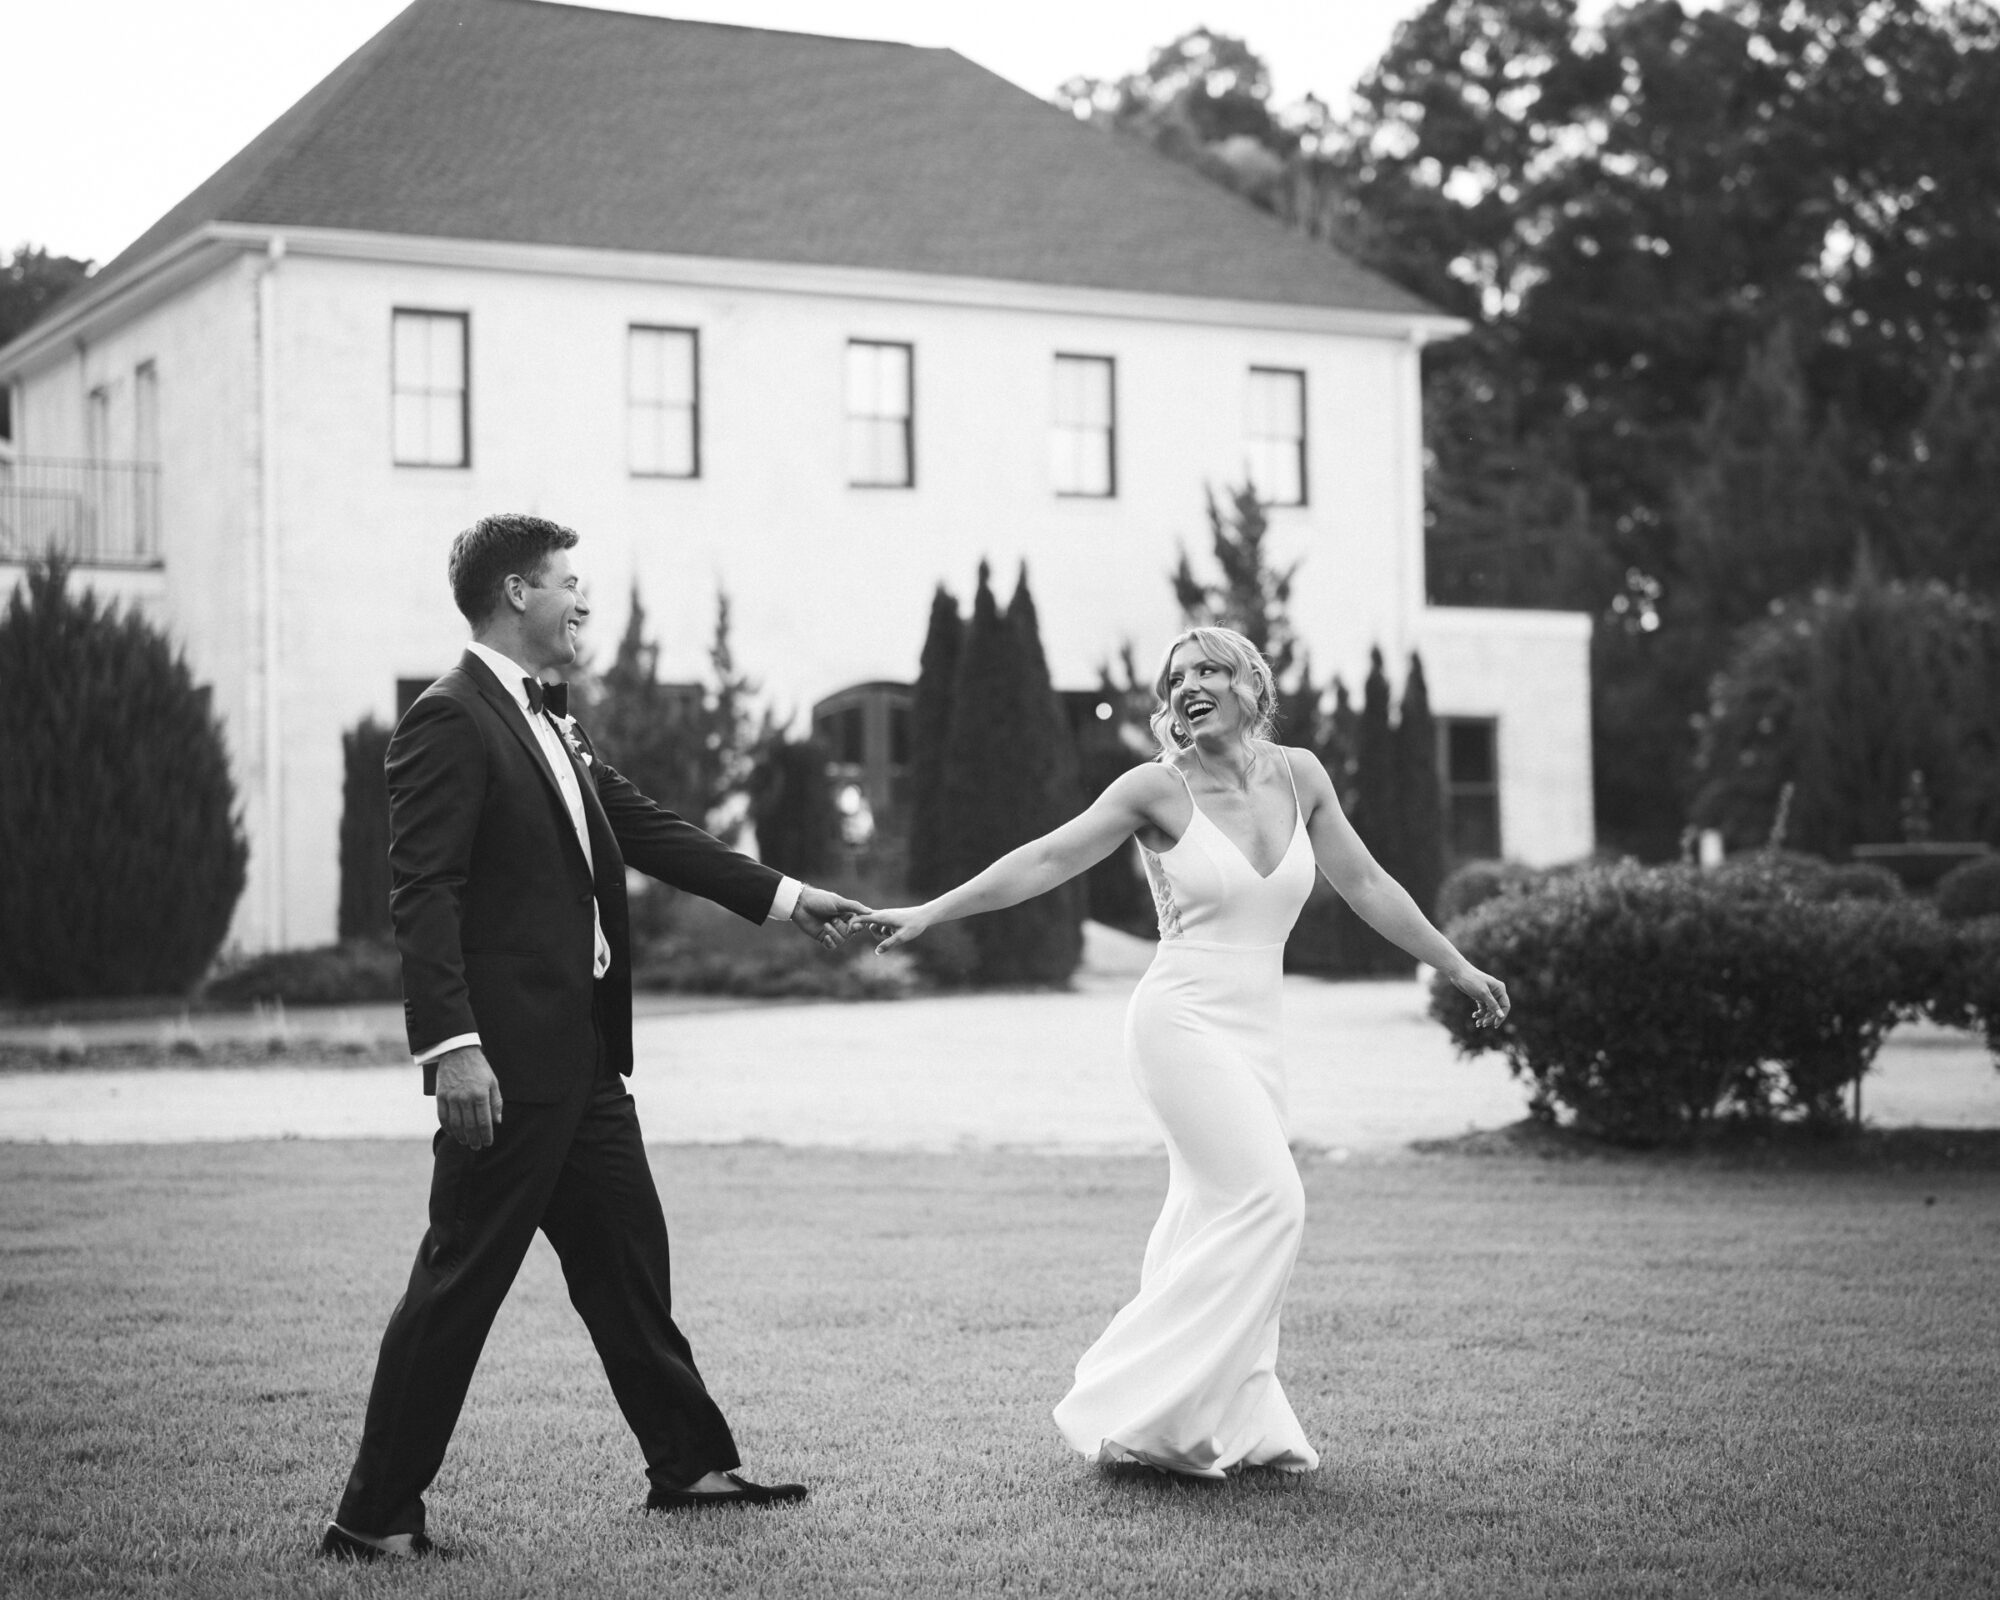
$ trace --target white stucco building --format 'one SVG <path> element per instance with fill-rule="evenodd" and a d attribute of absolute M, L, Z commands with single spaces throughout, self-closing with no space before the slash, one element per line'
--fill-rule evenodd
<path fill-rule="evenodd" d="M 1318 667 L 1358 686 L 1373 644 L 1397 674 L 1421 650 L 1467 827 L 1529 862 L 1568 858 L 1592 847 L 1586 619 L 1565 614 L 1433 609 L 1425 603 L 1418 351 L 1456 323 L 1131 141 L 1082 125 L 950 52 L 672 21 L 513 0 L 420 0 L 39 325 L 0 353 L 13 424 L 0 450 L 0 585 L 51 537 L 82 558 L 78 579 L 141 604 L 179 639 L 225 721 L 252 837 L 251 877 L 234 934 L 248 949 L 322 942 L 334 934 L 342 731 L 454 662 L 465 632 L 446 591 L 443 556 L 455 531 L 489 510 L 532 510 L 580 530 L 597 660 L 609 660 L 636 579 L 672 676 L 697 676 L 719 584 L 732 596 L 738 659 L 789 709 L 859 680 L 911 678 L 934 585 L 966 595 L 982 556 L 1006 584 L 1026 559 L 1058 683 L 1084 686 L 1127 639 L 1147 662 L 1178 621 L 1166 577 L 1181 543 L 1204 556 L 1203 490 L 1254 477 L 1269 499 L 1280 559 L 1300 561 L 1293 615 Z"/>

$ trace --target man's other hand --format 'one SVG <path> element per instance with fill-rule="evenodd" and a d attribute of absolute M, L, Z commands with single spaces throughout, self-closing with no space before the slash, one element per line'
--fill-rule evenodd
<path fill-rule="evenodd" d="M 491 1146 L 502 1118 L 502 1095 L 496 1078 L 479 1045 L 468 1045 L 449 1052 L 438 1059 L 435 1092 L 439 1125 L 455 1140 L 474 1150 Z"/>
<path fill-rule="evenodd" d="M 829 950 L 838 949 L 854 930 L 854 919 L 871 909 L 861 902 L 804 884 L 790 918 L 800 931 Z"/>

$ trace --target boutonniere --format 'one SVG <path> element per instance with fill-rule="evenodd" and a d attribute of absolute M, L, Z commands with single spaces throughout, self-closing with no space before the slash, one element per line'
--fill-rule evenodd
<path fill-rule="evenodd" d="M 573 715 L 564 715 L 551 719 L 556 723 L 559 733 L 579 762 L 587 768 L 592 765 L 593 759 L 582 738 Z"/>

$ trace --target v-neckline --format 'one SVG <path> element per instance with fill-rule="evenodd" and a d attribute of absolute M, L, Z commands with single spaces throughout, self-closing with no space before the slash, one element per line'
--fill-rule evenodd
<path fill-rule="evenodd" d="M 1189 789 L 1190 807 L 1229 845 L 1246 867 L 1260 883 L 1268 883 L 1288 860 L 1294 848 L 1302 819 L 1302 810 L 1295 795 L 1295 809 L 1294 826 L 1289 835 L 1285 849 L 1268 873 L 1260 873 L 1243 848 L 1200 807 Z"/>

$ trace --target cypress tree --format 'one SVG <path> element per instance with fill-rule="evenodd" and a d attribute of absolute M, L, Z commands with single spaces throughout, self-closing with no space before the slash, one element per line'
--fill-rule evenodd
<path fill-rule="evenodd" d="M 947 884 L 957 884 L 1061 820 L 1055 799 L 1065 775 L 1074 790 L 1073 753 L 1068 768 L 1052 730 L 1060 719 L 1036 637 L 1030 650 L 1022 637 L 1033 627 L 1033 603 L 1021 608 L 1018 624 L 1001 613 L 990 588 L 990 568 L 983 562 L 955 679 L 944 770 L 941 862 Z M 1070 897 L 1059 893 L 967 922 L 966 931 L 975 951 L 973 980 L 986 984 L 1061 981 L 1072 970 L 1081 945 Z"/>
<path fill-rule="evenodd" d="M 1015 752 L 1026 813 L 1022 842 L 1059 826 L 1082 811 L 1078 756 L 1066 715 L 1053 687 L 1039 632 L 1039 622 L 1024 561 L 1006 615 L 1017 665 L 1016 692 L 1021 697 L 1023 718 L 1036 733 Z M 1017 965 L 1023 981 L 1065 983 L 1082 957 L 1082 923 L 1086 907 L 1085 883 L 1080 878 L 994 919 L 1004 925 L 1012 917 L 1010 960 Z"/>
<path fill-rule="evenodd" d="M 821 876 L 832 861 L 840 821 L 828 774 L 829 752 L 815 740 L 792 741 L 779 738 L 767 742 L 757 759 L 749 783 L 750 815 L 756 831 L 760 860 L 781 872 L 802 879 Z"/>
<path fill-rule="evenodd" d="M 1394 738 L 1401 863 L 1400 880 L 1426 916 L 1433 915 L 1444 874 L 1443 798 L 1437 760 L 1436 725 L 1429 706 L 1427 688 L 1420 657 L 1413 652 L 1405 681 Z"/>
<path fill-rule="evenodd" d="M 652 799 L 699 824 L 705 819 L 709 787 L 697 696 L 685 688 L 661 683 L 657 677 L 658 645 L 646 636 L 646 614 L 636 582 L 632 587 L 627 623 L 611 667 L 602 675 L 589 720 L 591 737 L 606 761 Z"/>
<path fill-rule="evenodd" d="M 68 591 L 66 563 L 33 564 L 0 624 L 0 870 L 0 992 L 27 1001 L 93 996 L 183 994 L 201 977 L 222 942 L 245 881 L 247 857 L 224 740 L 206 687 L 196 687 L 184 658 L 143 617 Z"/>
<path fill-rule="evenodd" d="M 910 812 L 907 885 L 912 900 L 923 901 L 951 886 L 943 860 L 945 748 L 949 734 L 955 681 L 966 629 L 955 600 L 941 584 L 934 594 L 911 710 Z"/>
<path fill-rule="evenodd" d="M 1400 882 L 1406 869 L 1399 820 L 1396 750 L 1390 718 L 1390 692 L 1379 647 L 1372 650 L 1356 734 L 1356 795 L 1351 817 L 1356 830 L 1379 864 Z M 1360 972 L 1407 971 L 1409 959 L 1352 912 L 1343 907 L 1343 920 L 1349 929 L 1349 970 Z"/>
<path fill-rule="evenodd" d="M 385 764 L 390 731 L 368 718 L 342 735 L 344 763 L 343 806 L 339 832 L 339 894 L 337 930 L 340 940 L 390 938 L 389 808 Z"/>

